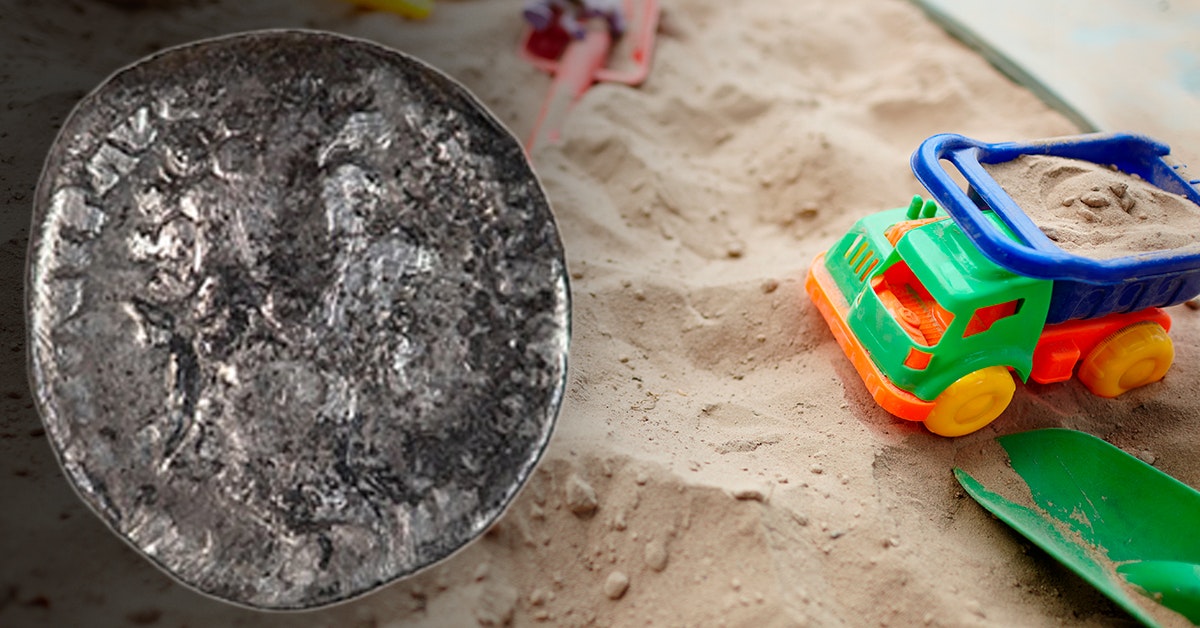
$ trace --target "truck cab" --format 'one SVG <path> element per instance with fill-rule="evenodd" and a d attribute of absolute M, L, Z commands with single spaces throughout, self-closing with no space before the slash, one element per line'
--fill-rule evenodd
<path fill-rule="evenodd" d="M 991 368 L 992 378 L 1001 377 L 1011 380 L 1010 367 L 1024 382 L 1031 372 L 1034 352 L 1044 325 L 1052 291 L 1052 282 L 1013 274 L 982 256 L 954 222 L 932 202 L 915 197 L 909 206 L 864 217 L 828 251 L 821 262 L 839 294 L 846 296 L 844 320 L 864 353 L 890 385 L 930 405 L 951 386 L 968 375 Z"/>
<path fill-rule="evenodd" d="M 959 377 L 988 366 L 1006 364 L 1027 380 L 1032 364 L 1032 355 L 1045 320 L 1053 282 L 1015 275 L 984 258 L 953 222 L 933 211 L 934 216 L 914 220 L 899 212 L 886 212 L 850 231 L 825 260 L 832 274 L 843 276 L 845 294 L 858 294 L 848 316 L 862 343 L 892 382 L 922 399 L 932 400 Z M 882 260 L 859 281 L 853 271 L 856 257 L 878 255 Z M 844 265 L 840 273 L 832 267 Z"/>

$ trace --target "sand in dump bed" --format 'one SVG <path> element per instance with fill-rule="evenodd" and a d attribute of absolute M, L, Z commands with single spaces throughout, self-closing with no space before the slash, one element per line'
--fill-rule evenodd
<path fill-rule="evenodd" d="M 1193 252 L 1200 250 L 1200 206 L 1180 195 L 1165 191 L 1140 178 L 1112 168 L 1086 161 L 1046 155 L 1023 155 L 1015 159 L 997 164 L 986 164 L 985 168 L 1043 232 L 1063 250 L 1083 256 L 1100 259 L 1175 249 Z"/>
<path fill-rule="evenodd" d="M 929 134 L 952 131 L 993 143 L 1073 134 L 1075 129 L 901 0 L 797 1 L 662 0 L 666 10 L 652 74 L 642 89 L 596 85 L 567 119 L 562 144 L 536 150 L 532 159 L 554 206 L 571 268 L 574 316 L 569 382 L 558 427 L 538 472 L 489 534 L 437 567 L 351 603 L 304 615 L 261 614 L 211 601 L 180 587 L 126 547 L 84 508 L 58 470 L 31 404 L 22 370 L 21 275 L 33 184 L 55 130 L 73 103 L 115 68 L 166 45 L 247 28 L 308 25 L 366 37 L 411 52 L 459 79 L 523 139 L 550 80 L 516 58 L 521 0 L 442 0 L 424 24 L 350 9 L 334 0 L 160 0 L 134 10 L 94 0 L 51 2 L 13 1 L 0 22 L 0 121 L 0 224 L 4 224 L 0 344 L 11 352 L 2 382 L 0 425 L 0 626 L 610 626 L 1132 626 L 1122 611 L 993 518 L 960 491 L 950 469 L 1005 469 L 991 438 L 999 433 L 1062 425 L 1095 433 L 1192 485 L 1200 485 L 1196 435 L 1200 429 L 1200 312 L 1173 308 L 1177 361 L 1163 382 L 1113 400 L 1094 398 L 1078 383 L 1019 387 L 1009 412 L 979 434 L 945 440 L 877 409 L 802 288 L 807 265 L 864 214 L 899 206 L 921 190 L 908 168 L 909 154 Z"/>

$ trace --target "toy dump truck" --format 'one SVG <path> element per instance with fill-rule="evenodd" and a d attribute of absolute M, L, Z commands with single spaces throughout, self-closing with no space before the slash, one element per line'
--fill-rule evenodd
<path fill-rule="evenodd" d="M 987 425 L 1006 409 L 1016 388 L 1012 374 L 1041 383 L 1066 381 L 1074 374 L 1095 394 L 1109 398 L 1162 379 L 1173 361 L 1169 315 L 1160 308 L 1184 302 L 1200 293 L 1200 252 L 1183 249 L 1151 252 L 1101 260 L 1069 253 L 1048 238 L 984 167 L 1029 155 L 1052 155 L 1110 166 L 1200 205 L 1200 193 L 1162 158 L 1170 152 L 1168 146 L 1142 136 L 1123 134 L 1088 135 L 1029 143 L 982 143 L 959 135 L 945 134 L 928 138 L 912 156 L 912 169 L 933 198 L 914 198 L 910 206 L 866 216 L 812 264 L 806 282 L 807 291 L 878 405 L 900 418 L 923 422 L 931 432 L 946 436 L 966 435 Z M 963 190 L 947 170 L 954 167 L 967 183 Z"/>

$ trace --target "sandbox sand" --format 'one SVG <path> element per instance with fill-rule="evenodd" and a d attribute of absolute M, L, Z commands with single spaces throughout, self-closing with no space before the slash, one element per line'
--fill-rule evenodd
<path fill-rule="evenodd" d="M 1165 191 L 1139 178 L 1102 165 L 1080 160 L 1044 155 L 1024 155 L 1006 162 L 984 165 L 986 169 L 1043 232 L 1063 250 L 1083 256 L 1102 259 L 1169 250 L 1196 252 L 1200 240 L 1200 207 L 1183 196 Z"/>
<path fill-rule="evenodd" d="M 876 408 L 802 289 L 807 264 L 860 216 L 903 204 L 921 189 L 907 168 L 910 151 L 933 132 L 957 132 L 989 142 L 1072 134 L 1076 129 L 900 0 L 791 1 L 668 0 L 652 75 L 642 89 L 600 84 L 591 90 L 566 123 L 563 144 L 538 149 L 532 157 L 554 205 L 569 259 L 574 301 L 570 381 L 557 430 L 541 467 L 504 517 L 486 536 L 438 566 L 351 603 L 302 615 L 261 614 L 206 599 L 176 584 L 116 539 L 81 505 L 58 470 L 30 401 L 20 361 L 24 347 L 20 293 L 31 193 L 43 156 L 69 107 L 113 69 L 165 45 L 249 28 L 308 25 L 365 37 L 413 53 L 458 78 L 523 139 L 550 80 L 516 58 L 520 0 L 443 0 L 425 24 L 351 10 L 333 0 L 161 1 L 137 10 L 82 0 L 58 3 L 12 2 L 0 24 L 3 125 L 0 134 L 5 313 L 0 339 L 11 351 L 4 379 L 0 474 L 5 500 L 0 542 L 0 625 L 323 626 L 615 625 L 710 626 L 1110 626 L 1130 623 L 1119 609 L 964 496 L 950 470 L 1002 467 L 992 436 L 1039 427 L 1062 426 L 1094 432 L 1194 486 L 1200 483 L 1194 436 L 1200 423 L 1200 312 L 1175 308 L 1176 365 L 1163 382 L 1110 401 L 1090 396 L 1079 383 L 1019 387 L 1010 411 L 978 434 L 945 440 Z"/>

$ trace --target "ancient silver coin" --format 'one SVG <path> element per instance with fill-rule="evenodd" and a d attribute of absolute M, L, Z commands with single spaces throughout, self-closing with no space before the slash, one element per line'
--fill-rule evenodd
<path fill-rule="evenodd" d="M 200 591 L 237 604 L 274 609 L 310 608 L 353 597 L 442 559 L 486 531 L 529 477 L 550 436 L 565 381 L 569 302 L 562 247 L 547 200 L 517 141 L 463 87 L 415 59 L 363 41 L 307 31 L 267 31 L 202 42 L 160 53 L 117 73 L 79 104 L 51 150 L 36 194 L 27 287 L 32 384 L 53 447 L 79 495 L 114 531 L 168 573 Z"/>

